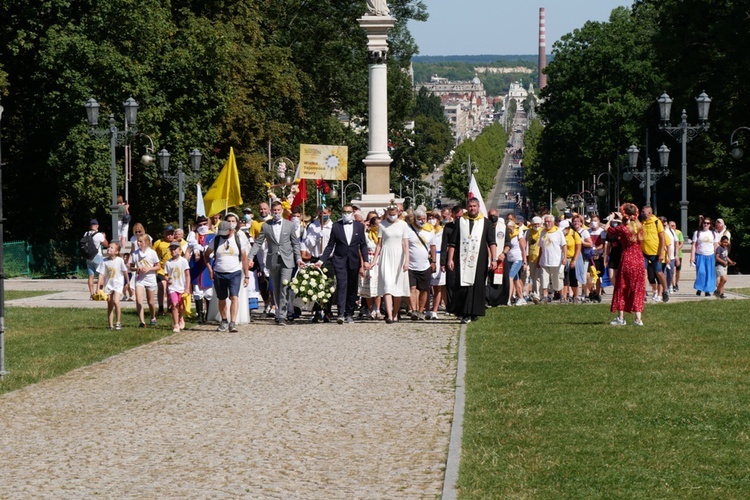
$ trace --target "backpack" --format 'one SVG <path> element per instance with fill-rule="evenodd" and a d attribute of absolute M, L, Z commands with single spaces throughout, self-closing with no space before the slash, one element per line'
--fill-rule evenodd
<path fill-rule="evenodd" d="M 99 253 L 99 249 L 95 242 L 93 236 L 97 233 L 95 232 L 89 231 L 80 239 L 79 244 L 79 249 L 82 256 L 87 260 L 91 260 Z"/>
<path fill-rule="evenodd" d="M 242 247 L 240 241 L 239 234 L 235 232 L 234 237 L 236 245 L 239 250 L 238 255 L 238 260 L 242 261 Z M 215 254 L 218 250 L 219 242 L 220 238 L 225 238 L 218 235 L 213 239 L 213 250 Z"/>

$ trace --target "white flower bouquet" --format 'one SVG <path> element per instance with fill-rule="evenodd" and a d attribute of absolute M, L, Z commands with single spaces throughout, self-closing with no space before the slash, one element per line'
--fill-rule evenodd
<path fill-rule="evenodd" d="M 294 305 L 304 310 L 310 311 L 316 303 L 323 305 L 327 304 L 331 300 L 332 296 L 335 291 L 334 280 L 327 277 L 323 271 L 313 266 L 308 266 L 299 270 L 290 283 L 290 287 L 295 294 Z"/>

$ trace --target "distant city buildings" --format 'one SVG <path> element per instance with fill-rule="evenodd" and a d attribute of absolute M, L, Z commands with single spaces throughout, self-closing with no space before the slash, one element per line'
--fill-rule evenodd
<path fill-rule="evenodd" d="M 522 82 L 512 82 L 507 95 L 495 97 L 487 96 L 483 85 L 476 75 L 471 81 L 452 81 L 434 74 L 429 83 L 423 83 L 415 85 L 415 92 L 423 87 L 440 98 L 446 117 L 450 125 L 455 142 L 458 144 L 467 138 L 474 137 L 480 133 L 484 127 L 493 123 L 495 119 L 494 110 L 496 102 L 502 102 L 503 111 L 507 110 L 511 100 L 516 100 L 519 108 L 530 94 L 534 94 L 533 84 L 529 85 L 529 89 L 524 88 Z"/>

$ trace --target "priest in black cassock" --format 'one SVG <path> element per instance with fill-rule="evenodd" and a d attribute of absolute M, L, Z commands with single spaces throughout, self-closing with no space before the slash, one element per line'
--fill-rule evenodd
<path fill-rule="evenodd" d="M 457 205 L 451 209 L 451 221 L 444 224 L 442 234 L 443 239 L 441 248 L 445 250 L 441 252 L 441 260 L 440 264 L 445 274 L 446 282 L 445 290 L 446 312 L 450 314 L 456 314 L 454 307 L 453 293 L 456 288 L 456 284 L 457 280 L 456 271 L 458 267 L 458 252 L 454 256 L 454 266 L 453 271 L 447 264 L 447 251 L 448 245 L 454 237 L 453 232 L 457 228 L 458 221 L 461 217 L 463 213 L 463 206 Z"/>
<path fill-rule="evenodd" d="M 496 259 L 496 250 L 495 231 L 491 223 L 479 210 L 479 202 L 477 198 L 472 198 L 468 200 L 467 213 L 457 221 L 448 245 L 447 265 L 450 270 L 455 270 L 457 275 L 452 300 L 453 304 L 452 311 L 461 317 L 461 323 L 467 323 L 485 315 L 486 303 L 485 294 L 488 269 L 494 271 L 497 264 Z M 458 256 L 457 261 L 453 261 L 456 252 Z"/>

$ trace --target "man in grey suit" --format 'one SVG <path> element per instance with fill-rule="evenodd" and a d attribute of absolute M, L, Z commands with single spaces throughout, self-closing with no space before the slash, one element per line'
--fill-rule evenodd
<path fill-rule="evenodd" d="M 248 257 L 250 268 L 254 266 L 253 259 L 265 240 L 267 244 L 266 266 L 269 271 L 276 305 L 276 322 L 281 326 L 285 326 L 288 312 L 288 305 L 287 301 L 289 284 L 296 263 L 301 268 L 305 266 L 301 258 L 299 242 L 296 236 L 294 224 L 290 221 L 282 219 L 283 209 L 281 202 L 275 200 L 271 207 L 272 218 L 263 224 Z"/>

